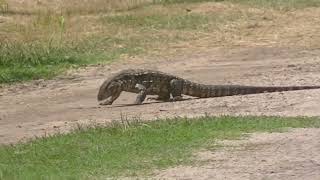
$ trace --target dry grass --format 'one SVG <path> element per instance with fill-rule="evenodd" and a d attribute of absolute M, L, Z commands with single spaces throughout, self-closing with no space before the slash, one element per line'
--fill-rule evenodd
<path fill-rule="evenodd" d="M 40 11 L 45 12 L 49 11 L 57 13 L 78 14 L 89 14 L 94 13 L 92 14 L 121 10 L 126 10 L 133 9 L 142 5 L 152 2 L 152 0 L 115 0 L 117 1 L 111 0 L 80 0 L 76 1 L 68 0 L 58 0 L 54 1 L 46 0 L 7 0 L 7 3 L 10 8 L 10 13 L 17 14 L 34 14 Z"/>
<path fill-rule="evenodd" d="M 0 40 L 7 39 L 12 39 L 26 41 L 31 41 L 39 39 L 46 39 L 61 35 L 60 20 L 62 16 L 65 20 L 64 39 L 70 40 L 77 39 L 84 39 L 92 36 L 101 37 L 120 37 L 123 39 L 129 38 L 133 36 L 137 38 L 148 34 L 154 37 L 168 36 L 173 37 L 178 36 L 178 39 L 182 39 L 181 43 L 193 44 L 199 46 L 244 45 L 277 45 L 281 46 L 286 45 L 298 44 L 302 46 L 316 46 L 320 40 L 318 34 L 320 27 L 319 22 L 320 8 L 310 8 L 296 9 L 291 11 L 245 5 L 226 2 L 218 3 L 216 2 L 163 5 L 141 6 L 151 1 L 149 0 L 136 0 L 108 1 L 96 0 L 88 2 L 76 3 L 72 1 L 60 0 L 59 3 L 43 0 L 34 1 L 26 0 L 19 3 L 15 0 L 8 0 L 9 10 L 16 13 L 8 16 L 2 24 L 1 22 Z M 113 11 L 116 9 L 126 10 L 138 6 L 142 7 L 129 11 Z M 23 15 L 23 12 L 33 13 L 33 15 Z M 186 10 L 190 8 L 191 12 L 187 13 Z M 106 20 L 101 22 L 101 17 Z M 37 11 L 40 9 L 44 10 L 41 12 Z"/>
<path fill-rule="evenodd" d="M 299 46 L 305 48 L 319 48 L 320 35 L 319 37 L 320 25 L 319 21 L 320 10 L 315 2 L 302 4 L 302 0 L 279 1 L 262 1 L 258 3 L 254 1 L 237 1 L 186 3 L 155 3 L 151 0 L 124 0 L 118 1 L 106 0 L 82 1 L 62 0 L 53 2 L 46 0 L 33 1 L 29 0 L 20 1 L 14 0 L 1 0 L 2 4 L 9 4 L 4 16 L 0 16 L 0 42 L 27 44 L 33 42 L 42 43 L 47 46 L 53 42 L 59 47 L 66 46 L 76 49 L 80 47 L 90 51 L 92 55 L 98 54 L 100 60 L 91 63 L 101 62 L 105 59 L 113 59 L 142 53 L 157 56 L 170 56 L 171 54 L 191 52 L 214 47 L 229 46 Z M 100 56 L 102 52 L 108 55 L 108 58 Z M 79 53 L 78 50 L 69 54 Z"/>

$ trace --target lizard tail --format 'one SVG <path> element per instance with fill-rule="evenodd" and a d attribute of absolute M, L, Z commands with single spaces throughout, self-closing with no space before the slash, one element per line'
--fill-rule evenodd
<path fill-rule="evenodd" d="M 314 89 L 320 89 L 320 86 L 252 86 L 230 85 L 207 85 L 195 83 L 187 81 L 184 83 L 183 90 L 183 94 L 202 98 L 215 97 L 229 96 L 238 95 L 255 94 L 271 92 L 293 91 L 297 90 Z"/>

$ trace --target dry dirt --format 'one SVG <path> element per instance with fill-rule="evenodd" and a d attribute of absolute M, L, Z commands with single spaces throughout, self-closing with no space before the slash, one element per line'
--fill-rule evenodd
<path fill-rule="evenodd" d="M 94 68 L 88 68 L 79 72 L 73 72 L 70 76 L 50 81 L 42 81 L 1 88 L 0 97 L 0 143 L 16 142 L 23 139 L 46 134 L 57 131 L 64 131 L 78 123 L 96 122 L 100 123 L 127 118 L 153 119 L 159 117 L 186 116 L 197 116 L 206 114 L 217 115 L 225 114 L 238 115 L 252 115 L 313 116 L 320 115 L 320 90 L 307 90 L 291 92 L 275 93 L 203 99 L 197 99 L 171 103 L 161 103 L 147 102 L 140 106 L 129 106 L 135 99 L 135 94 L 123 93 L 113 106 L 98 106 L 96 96 L 99 86 L 110 74 L 129 67 L 134 68 L 142 68 L 157 69 L 195 81 L 210 84 L 272 85 L 320 85 L 320 50 L 307 50 L 287 48 L 261 47 L 248 48 L 224 49 L 214 49 L 198 52 L 194 52 L 170 59 L 133 59 L 116 63 L 106 67 Z"/>
<path fill-rule="evenodd" d="M 267 179 L 287 179 L 296 180 L 300 179 L 317 180 L 320 176 L 320 142 L 319 144 L 320 129 L 298 129 L 285 133 L 260 133 L 254 134 L 248 140 L 234 141 L 229 142 L 227 141 L 221 143 L 225 146 L 213 152 L 209 151 L 203 151 L 195 155 L 205 165 L 197 166 L 181 166 L 162 171 L 156 176 L 159 179 L 234 179 L 250 179 L 254 180 Z"/>
<path fill-rule="evenodd" d="M 114 105 L 100 107 L 95 99 L 100 84 L 111 74 L 129 67 L 155 69 L 180 76 L 198 82 L 212 84 L 270 85 L 320 85 L 320 49 L 287 48 L 269 47 L 260 47 L 224 48 L 208 49 L 195 52 L 184 53 L 183 55 L 167 59 L 134 58 L 103 67 L 90 67 L 50 81 L 40 81 L 0 88 L 0 143 L 13 143 L 34 137 L 57 132 L 65 132 L 79 123 L 103 123 L 124 118 L 135 118 L 150 120 L 160 117 L 187 116 L 192 117 L 206 114 L 213 115 L 270 115 L 293 116 L 320 116 L 320 90 L 308 90 L 278 93 L 269 93 L 253 95 L 199 99 L 193 99 L 179 102 L 167 103 L 146 102 L 139 106 L 129 106 L 135 99 L 135 94 L 123 93 Z M 320 168 L 319 164 L 320 158 L 316 152 L 320 152 L 319 130 L 297 130 L 287 134 L 280 134 L 257 135 L 248 141 L 253 148 L 248 151 L 235 151 L 231 153 L 227 151 L 217 152 L 222 160 L 215 160 L 216 155 L 212 155 L 210 163 L 202 167 L 180 167 L 161 172 L 158 177 L 193 179 L 197 177 L 201 179 L 210 179 L 214 177 L 221 179 L 232 177 L 242 179 L 261 177 L 272 178 L 286 178 L 296 174 L 296 178 L 305 177 L 319 177 Z"/>

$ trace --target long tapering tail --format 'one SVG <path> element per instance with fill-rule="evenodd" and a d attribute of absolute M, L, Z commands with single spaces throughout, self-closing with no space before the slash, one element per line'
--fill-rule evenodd
<path fill-rule="evenodd" d="M 202 98 L 215 97 L 229 96 L 238 95 L 255 94 L 271 92 L 293 91 L 297 90 L 314 89 L 320 89 L 320 86 L 252 86 L 230 85 L 206 85 L 195 83 L 186 80 L 183 86 L 183 94 Z"/>

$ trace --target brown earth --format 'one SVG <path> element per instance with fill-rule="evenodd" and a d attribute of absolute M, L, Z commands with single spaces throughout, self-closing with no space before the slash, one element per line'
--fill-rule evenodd
<path fill-rule="evenodd" d="M 188 53 L 181 56 L 165 60 L 161 59 L 152 60 L 148 59 L 134 59 L 119 62 L 105 67 L 94 67 L 70 73 L 69 77 L 63 77 L 50 81 L 40 81 L 1 88 L 0 99 L 0 143 L 9 143 L 58 131 L 64 132 L 79 123 L 102 123 L 123 118 L 153 119 L 160 117 L 187 116 L 200 116 L 205 114 L 216 115 L 228 114 L 235 115 L 270 115 L 293 116 L 315 116 L 320 115 L 320 109 L 318 105 L 320 101 L 320 90 L 309 90 L 251 95 L 190 100 L 171 103 L 161 103 L 147 102 L 140 106 L 129 106 L 134 100 L 136 95 L 128 93 L 123 93 L 113 106 L 98 106 L 96 96 L 99 86 L 110 74 L 129 67 L 134 68 L 141 67 L 160 70 L 198 82 L 210 84 L 272 85 L 320 85 L 320 61 L 319 57 L 320 49 L 304 50 L 300 48 L 249 47 L 247 48 L 223 49 L 209 49 L 205 51 Z"/>
<path fill-rule="evenodd" d="M 57 132 L 66 132 L 78 124 L 103 123 L 115 120 L 139 118 L 139 119 L 150 120 L 160 117 L 186 116 L 191 117 L 207 114 L 212 115 L 270 115 L 293 116 L 320 116 L 320 90 L 309 90 L 275 93 L 202 99 L 192 99 L 180 102 L 166 103 L 147 102 L 139 106 L 130 106 L 136 95 L 128 93 L 123 93 L 113 106 L 98 106 L 96 96 L 100 83 L 113 73 L 129 67 L 155 69 L 180 76 L 198 82 L 212 84 L 270 85 L 320 85 L 320 49 L 315 49 L 267 47 L 263 47 L 223 48 L 209 49 L 190 52 L 183 55 L 167 59 L 134 58 L 102 67 L 90 67 L 70 73 L 67 77 L 62 77 L 49 81 L 41 81 L 2 87 L 0 93 L 0 144 L 14 143 L 35 137 Z M 196 165 L 192 167 L 176 167 L 158 172 L 157 178 L 174 179 L 268 179 L 299 179 L 303 178 L 314 179 L 319 178 L 320 166 L 320 160 L 318 154 L 320 146 L 318 138 L 320 130 L 315 129 L 307 129 L 303 130 L 296 130 L 289 133 L 261 134 L 256 134 L 248 140 L 239 141 L 237 146 L 229 146 L 216 152 L 201 152 L 199 158 L 205 161 L 205 165 Z"/>
<path fill-rule="evenodd" d="M 319 139 L 320 133 L 320 129 L 296 129 L 286 133 L 259 133 L 253 134 L 248 140 L 234 141 L 222 141 L 223 147 L 213 152 L 209 151 L 203 151 L 194 155 L 205 165 L 195 166 L 181 166 L 162 171 L 160 171 L 156 177 L 159 179 L 230 179 L 236 180 L 245 179 L 253 179 L 257 180 L 264 179 L 289 179 L 296 180 L 300 179 L 317 180 L 320 176 L 320 156 L 318 152 L 320 151 L 320 144 Z"/>

